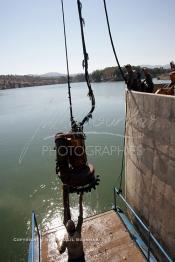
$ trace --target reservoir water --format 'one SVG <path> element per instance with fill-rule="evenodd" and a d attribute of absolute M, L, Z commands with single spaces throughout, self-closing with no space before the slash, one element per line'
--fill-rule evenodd
<path fill-rule="evenodd" d="M 62 187 L 61 182 L 57 177 L 55 173 L 55 164 L 54 135 L 58 132 L 68 132 L 70 129 L 70 121 L 68 100 L 67 85 L 54 85 L 50 86 L 46 86 L 4 90 L 0 90 L 0 233 L 1 237 L 0 250 L 0 261 L 7 262 L 26 261 L 28 253 L 29 238 L 31 237 L 31 214 L 33 209 L 36 213 L 38 222 L 43 230 L 56 226 L 62 223 L 63 214 L 62 199 Z M 83 127 L 86 134 L 86 141 L 88 160 L 95 166 L 96 174 L 100 175 L 101 181 L 96 191 L 84 195 L 84 217 L 111 209 L 113 202 L 113 186 L 118 185 L 123 145 L 123 135 L 125 114 L 124 93 L 124 82 L 112 82 L 110 83 L 98 83 L 92 85 L 96 99 L 96 108 L 94 112 L 92 120 Z M 85 83 L 74 83 L 72 87 L 73 108 L 75 119 L 80 121 L 87 112 L 90 107 L 90 102 L 87 96 L 87 88 Z M 71 195 L 72 216 L 75 220 L 78 214 L 77 195 Z"/>

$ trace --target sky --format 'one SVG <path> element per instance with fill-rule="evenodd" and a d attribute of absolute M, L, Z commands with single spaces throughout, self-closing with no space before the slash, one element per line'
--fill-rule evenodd
<path fill-rule="evenodd" d="M 66 69 L 62 21 L 61 4 L 61 0 L 0 0 L 0 18 L 1 16 L 0 31 L 1 36 L 0 43 L 0 74 L 41 74 L 49 72 L 53 72 L 66 73 Z M 159 65 L 168 64 L 171 60 L 175 59 L 174 45 L 175 41 L 174 26 L 174 20 L 175 0 L 106 0 L 113 38 L 119 60 L 122 65 L 128 64 L 139 65 Z M 83 16 L 85 20 L 85 36 L 88 55 L 89 53 L 89 72 L 98 69 L 102 69 L 108 66 L 115 66 L 116 62 L 111 48 L 104 11 L 103 0 L 82 0 L 83 8 Z M 83 56 L 76 0 L 64 0 L 67 35 L 70 72 L 71 74 L 83 72 L 82 65 Z"/>

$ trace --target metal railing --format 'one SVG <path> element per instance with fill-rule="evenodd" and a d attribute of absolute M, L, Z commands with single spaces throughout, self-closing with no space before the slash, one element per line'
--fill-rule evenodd
<path fill-rule="evenodd" d="M 38 244 L 37 261 L 41 262 L 41 235 L 39 231 L 38 225 L 35 213 L 36 212 L 32 211 L 32 237 L 29 249 L 29 255 L 28 262 L 35 262 L 36 260 L 36 253 L 35 255 L 36 247 L 36 234 L 37 232 Z"/>
<path fill-rule="evenodd" d="M 150 230 L 148 226 L 146 225 L 145 224 L 137 214 L 135 211 L 122 195 L 120 190 L 119 190 L 116 188 L 114 188 L 114 209 L 117 210 L 117 196 L 124 202 L 126 206 L 131 212 L 134 216 L 138 222 L 143 228 L 147 234 L 148 238 L 147 244 L 148 248 L 147 257 L 146 257 L 149 262 L 150 260 L 150 246 L 152 240 L 156 245 L 160 252 L 163 254 L 167 261 L 172 262 L 173 262 L 172 258 L 170 256 L 161 245 L 153 235 Z"/>

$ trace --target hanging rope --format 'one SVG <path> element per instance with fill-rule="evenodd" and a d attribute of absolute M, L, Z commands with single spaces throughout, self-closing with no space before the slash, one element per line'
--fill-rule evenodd
<path fill-rule="evenodd" d="M 126 124 L 127 110 L 128 110 L 127 107 L 127 103 L 126 99 L 127 93 L 125 96 L 125 119 L 124 128 L 124 132 L 123 147 L 122 160 L 120 173 L 119 178 L 120 179 L 119 182 L 119 193 L 122 193 L 122 184 L 123 180 L 124 168 L 125 155 L 125 151 L 126 135 Z"/>
<path fill-rule="evenodd" d="M 126 84 L 127 82 L 127 80 L 123 71 L 120 65 L 116 52 L 113 41 L 109 22 L 107 7 L 106 4 L 106 0 L 103 0 L 104 4 L 104 6 L 106 18 L 108 29 L 109 34 L 112 47 L 115 58 L 119 69 L 123 79 L 125 82 Z"/>
<path fill-rule="evenodd" d="M 84 59 L 82 64 L 85 71 L 85 78 L 89 91 L 88 95 L 89 95 L 91 102 L 91 110 L 89 112 L 80 123 L 80 127 L 81 125 L 83 128 L 84 123 L 88 121 L 91 117 L 92 119 L 92 112 L 94 111 L 95 107 L 95 99 L 91 85 L 89 76 L 88 67 L 88 61 L 89 59 L 88 54 L 86 50 L 86 46 L 85 41 L 83 25 L 84 27 L 84 20 L 82 16 L 82 5 L 80 1 L 81 0 L 77 0 L 78 11 L 79 15 L 80 26 L 81 30 L 81 34 L 83 50 Z"/>
<path fill-rule="evenodd" d="M 66 58 L 67 74 L 68 91 L 68 95 L 70 108 L 70 118 L 71 124 L 72 130 L 75 124 L 75 122 L 73 116 L 72 104 L 71 91 L 70 81 L 69 66 L 68 53 L 67 42 L 66 29 L 65 22 L 64 7 L 63 0 L 61 0 L 62 10 L 63 25 L 64 31 L 64 36 L 65 48 Z"/>
<path fill-rule="evenodd" d="M 126 84 L 127 82 L 127 80 L 123 71 L 120 65 L 116 52 L 114 45 L 112 36 L 110 26 L 108 15 L 107 7 L 106 4 L 106 0 L 103 0 L 104 4 L 105 13 L 106 17 L 107 25 L 109 34 L 112 47 L 115 58 L 119 69 L 123 79 L 125 82 Z M 122 160 L 120 173 L 119 178 L 119 192 L 122 193 L 122 185 L 124 169 L 124 165 L 125 151 L 124 153 L 125 149 L 125 143 L 126 127 L 126 118 L 125 116 L 125 121 L 124 134 L 123 147 Z M 125 114 L 127 115 L 127 103 L 125 103 L 125 112 L 126 112 Z"/>

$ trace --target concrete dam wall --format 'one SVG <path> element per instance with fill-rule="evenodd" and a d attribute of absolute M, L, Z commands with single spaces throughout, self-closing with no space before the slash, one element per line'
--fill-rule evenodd
<path fill-rule="evenodd" d="M 125 159 L 125 173 L 126 179 L 125 190 L 126 198 L 146 224 L 150 226 L 150 230 L 157 239 L 169 252 L 171 256 L 175 259 L 175 96 L 171 96 L 159 95 L 135 92 L 126 92 L 126 101 L 127 105 L 126 122 Z"/>

